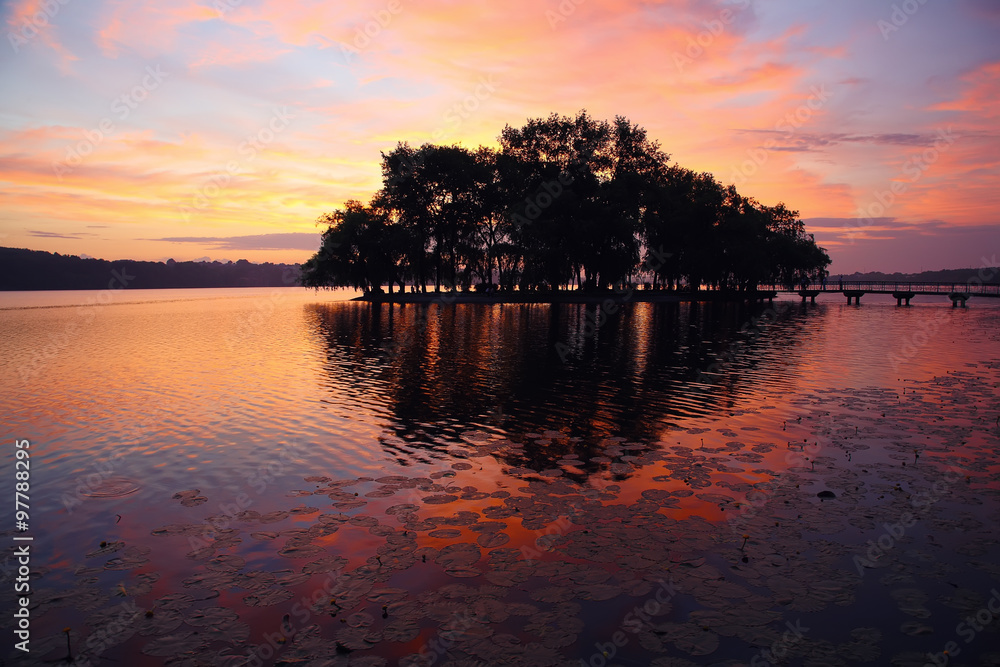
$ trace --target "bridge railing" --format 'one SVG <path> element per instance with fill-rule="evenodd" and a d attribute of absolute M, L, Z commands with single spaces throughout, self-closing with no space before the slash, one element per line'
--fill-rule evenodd
<path fill-rule="evenodd" d="M 762 291 L 797 292 L 803 289 L 824 292 L 860 291 L 878 293 L 907 292 L 948 295 L 954 292 L 973 295 L 1000 297 L 1000 284 L 950 283 L 912 282 L 878 281 L 841 281 L 829 280 L 822 282 L 815 282 L 804 285 L 761 285 L 757 288 Z"/>

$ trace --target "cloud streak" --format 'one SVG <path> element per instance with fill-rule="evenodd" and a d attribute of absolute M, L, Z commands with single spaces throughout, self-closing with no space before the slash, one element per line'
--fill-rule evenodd
<path fill-rule="evenodd" d="M 189 243 L 221 250 L 301 250 L 314 251 L 319 247 L 320 239 L 320 233 L 273 233 L 267 234 L 225 237 L 168 237 L 151 240 L 172 243 Z"/>

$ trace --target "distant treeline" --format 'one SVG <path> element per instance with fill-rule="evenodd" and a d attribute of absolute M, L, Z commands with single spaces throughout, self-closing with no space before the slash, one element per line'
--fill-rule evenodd
<path fill-rule="evenodd" d="M 912 282 L 966 283 L 974 278 L 986 284 L 1000 284 L 1000 270 L 996 267 L 985 267 L 981 269 L 972 268 L 962 269 L 953 269 L 919 272 L 921 273 L 891 273 L 873 272 L 846 274 L 842 275 L 844 281 Z M 839 279 L 840 275 L 835 275 L 834 279 Z"/>
<path fill-rule="evenodd" d="M 236 262 L 157 262 L 120 260 L 112 261 L 15 248 L 0 248 L 0 290 L 137 289 L 227 287 L 278 287 L 299 285 L 300 267 L 296 265 L 267 263 L 254 264 L 242 259 Z"/>
<path fill-rule="evenodd" d="M 556 115 L 530 121 L 522 128 L 506 127 L 499 136 L 499 149 L 425 144 L 416 149 L 402 142 L 382 159 L 383 186 L 367 204 L 354 200 L 318 220 L 327 226 L 319 252 L 303 266 L 303 283 L 315 287 L 348 286 L 375 293 L 409 284 L 447 290 L 475 285 L 501 290 L 604 289 L 625 283 L 645 282 L 667 289 L 708 285 L 724 290 L 749 290 L 762 283 L 796 283 L 823 276 L 831 260 L 806 231 L 796 212 L 780 204 L 768 207 L 715 180 L 710 173 L 699 173 L 676 166 L 644 130 L 620 116 L 612 122 L 593 120 L 583 110 L 575 118 Z"/>

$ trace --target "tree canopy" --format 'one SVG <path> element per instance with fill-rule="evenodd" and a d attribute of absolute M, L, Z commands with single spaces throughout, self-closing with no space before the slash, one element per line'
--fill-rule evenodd
<path fill-rule="evenodd" d="M 303 265 L 303 284 L 315 287 L 350 286 L 372 294 L 411 284 L 421 291 L 489 286 L 500 290 L 599 289 L 639 281 L 666 288 L 711 286 L 727 290 L 749 290 L 768 282 L 790 284 L 825 276 L 830 259 L 806 231 L 797 213 L 784 205 L 766 206 L 717 181 L 710 173 L 697 173 L 676 165 L 644 129 L 619 116 L 613 122 L 594 120 L 584 110 L 574 117 L 556 115 L 530 120 L 521 128 L 505 127 L 499 137 L 499 148 L 400 144 L 381 158 L 383 185 L 367 205 L 353 200 L 317 221 L 327 226 L 319 252 Z"/>

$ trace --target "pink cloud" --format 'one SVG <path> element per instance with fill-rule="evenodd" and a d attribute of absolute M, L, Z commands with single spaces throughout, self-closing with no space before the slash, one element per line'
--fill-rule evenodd
<path fill-rule="evenodd" d="M 79 58 L 61 43 L 57 34 L 57 18 L 62 5 L 58 3 L 41 0 L 16 0 L 11 4 L 7 19 L 8 29 L 8 40 L 16 52 L 28 47 L 33 41 L 37 41 L 52 49 L 57 55 L 57 67 L 64 73 L 69 71 L 70 64 Z"/>
<path fill-rule="evenodd" d="M 107 3 L 95 35 L 95 41 L 106 57 L 116 58 L 122 48 L 146 57 L 157 55 L 170 51 L 175 47 L 178 28 L 188 24 L 205 22 L 219 18 L 218 10 L 193 2 L 157 3 L 150 0 L 134 2 L 119 0 Z"/>

